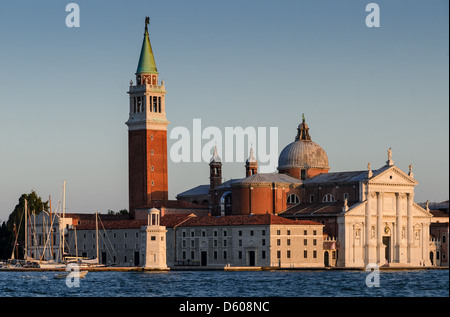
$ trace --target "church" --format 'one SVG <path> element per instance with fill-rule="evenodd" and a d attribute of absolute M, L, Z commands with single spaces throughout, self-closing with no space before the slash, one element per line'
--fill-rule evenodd
<path fill-rule="evenodd" d="M 210 183 L 197 185 L 177 195 L 175 200 L 169 200 L 167 134 L 169 122 L 166 116 L 165 89 L 164 81 L 160 82 L 148 30 L 149 19 L 146 18 L 144 35 L 134 82 L 129 84 L 128 151 L 129 195 L 129 218 L 105 219 L 102 223 L 103 233 L 114 247 L 111 253 L 105 243 L 95 250 L 93 240 L 88 243 L 81 238 L 96 238 L 93 217 L 73 214 L 67 226 L 72 235 L 75 228 L 78 234 L 77 242 L 85 256 L 98 256 L 104 264 L 139 266 L 156 268 L 200 266 L 217 267 L 243 266 L 280 267 L 325 267 L 362 268 L 374 263 L 380 266 L 405 267 L 448 265 L 448 215 L 437 219 L 427 206 L 422 207 L 414 201 L 414 190 L 418 183 L 413 174 L 411 164 L 407 173 L 394 164 L 392 149 L 388 149 L 386 164 L 372 169 L 369 162 L 366 170 L 335 172 L 331 170 L 326 151 L 313 140 L 304 114 L 293 136 L 294 140 L 283 149 L 279 155 L 277 171 L 270 173 L 258 173 L 258 162 L 252 148 L 242 172 L 243 177 L 222 182 L 223 165 L 215 147 L 209 165 Z M 429 235 L 435 222 L 447 223 L 439 238 Z"/>

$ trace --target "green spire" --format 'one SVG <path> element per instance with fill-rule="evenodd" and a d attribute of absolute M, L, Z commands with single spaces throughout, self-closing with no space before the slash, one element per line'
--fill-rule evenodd
<path fill-rule="evenodd" d="M 148 29 L 147 25 L 149 24 L 149 19 L 150 18 L 146 17 L 145 22 L 145 29 L 144 38 L 141 51 L 138 65 L 137 69 L 136 74 L 145 73 L 151 73 L 158 74 L 156 66 L 152 49 L 149 38 Z"/>

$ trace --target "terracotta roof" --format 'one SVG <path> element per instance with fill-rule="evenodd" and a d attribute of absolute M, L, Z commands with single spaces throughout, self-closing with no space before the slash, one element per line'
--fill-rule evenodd
<path fill-rule="evenodd" d="M 99 230 L 103 229 L 139 229 L 143 226 L 147 225 L 147 220 L 133 220 L 129 219 L 125 220 L 102 220 L 103 216 L 98 223 Z M 165 215 L 161 218 L 161 226 L 173 227 L 181 223 L 187 219 L 191 217 L 196 217 L 192 214 L 169 214 Z M 83 221 L 78 225 L 76 226 L 77 230 L 95 230 L 96 226 L 95 217 L 94 220 L 87 220 Z"/>
<path fill-rule="evenodd" d="M 147 224 L 147 220 L 109 220 L 103 221 L 103 220 L 98 222 L 98 226 L 99 230 L 108 229 L 138 229 Z M 96 224 L 95 220 L 93 221 L 89 221 L 81 222 L 81 225 L 76 226 L 77 230 L 96 230 Z"/>
<path fill-rule="evenodd" d="M 161 219 L 161 225 L 164 226 L 172 228 L 183 223 L 186 220 L 192 217 L 197 217 L 193 214 L 165 214 Z"/>
<path fill-rule="evenodd" d="M 217 217 L 211 216 L 197 217 L 193 217 L 189 219 L 183 223 L 178 226 L 180 227 L 209 226 L 238 226 L 261 225 L 318 225 L 323 226 L 322 224 L 315 222 L 307 220 L 302 220 L 300 221 L 288 219 L 274 215 L 268 214 L 264 215 L 233 215 Z"/>

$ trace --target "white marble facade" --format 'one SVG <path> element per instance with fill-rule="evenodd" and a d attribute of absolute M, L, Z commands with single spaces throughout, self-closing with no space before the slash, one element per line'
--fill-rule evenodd
<path fill-rule="evenodd" d="M 414 188 L 417 184 L 413 177 L 411 172 L 408 174 L 398 169 L 389 159 L 386 166 L 378 175 L 373 175 L 369 169 L 368 176 L 361 186 L 361 202 L 342 212 L 338 219 L 338 228 L 340 245 L 341 249 L 338 262 L 339 267 L 364 267 L 371 263 L 375 263 L 381 266 L 388 264 L 390 266 L 427 266 L 431 265 L 429 258 L 429 237 L 432 214 L 414 202 Z"/>

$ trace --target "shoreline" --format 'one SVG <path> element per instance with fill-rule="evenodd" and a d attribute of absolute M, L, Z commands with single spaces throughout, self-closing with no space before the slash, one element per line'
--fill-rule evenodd
<path fill-rule="evenodd" d="M 196 268 L 190 267 L 181 267 L 162 269 L 154 269 L 139 267 L 95 267 L 91 268 L 80 268 L 80 271 L 99 272 L 159 272 L 182 271 L 259 271 L 365 271 L 365 268 L 349 268 L 327 267 L 298 267 L 294 268 L 286 267 L 213 267 L 200 267 Z M 63 272 L 67 270 L 64 268 L 0 268 L 0 272 L 29 272 L 33 271 L 40 272 Z M 397 271 L 440 270 L 449 270 L 449 267 L 379 267 L 380 271 Z"/>

